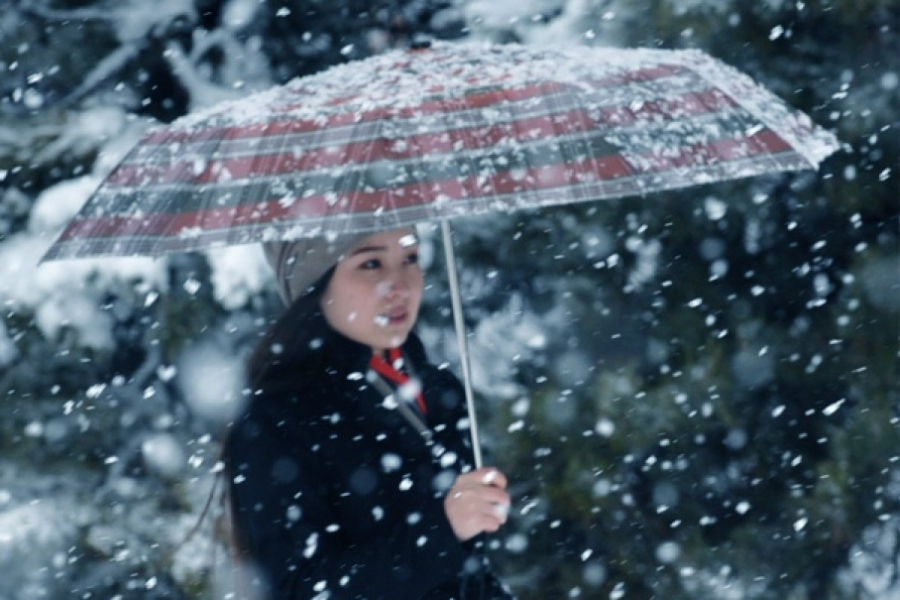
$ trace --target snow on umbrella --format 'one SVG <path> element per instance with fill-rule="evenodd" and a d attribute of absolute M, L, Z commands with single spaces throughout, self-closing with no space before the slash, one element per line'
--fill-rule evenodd
<path fill-rule="evenodd" d="M 555 50 L 517 46 L 437 43 L 425 49 L 392 52 L 337 67 L 252 96 L 185 117 L 146 136 L 100 186 L 47 253 L 47 259 L 105 255 L 153 255 L 221 246 L 344 232 L 387 229 L 434 218 L 625 196 L 769 172 L 813 168 L 837 147 L 835 139 L 743 75 L 700 52 L 574 48 Z"/>
<path fill-rule="evenodd" d="M 448 221 L 450 217 L 620 197 L 780 171 L 813 169 L 839 146 L 835 138 L 742 74 L 697 50 L 597 49 L 578 47 L 555 49 L 464 43 L 436 43 L 341 65 L 263 92 L 192 114 L 149 133 L 108 176 L 46 254 L 43 260 L 104 255 L 155 255 L 238 244 L 391 229 L 427 220 L 442 220 L 466 388 L 471 410 L 471 394 Z"/>

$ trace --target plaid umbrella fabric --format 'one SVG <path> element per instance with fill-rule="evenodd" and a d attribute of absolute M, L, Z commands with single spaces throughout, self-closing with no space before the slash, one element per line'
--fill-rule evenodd
<path fill-rule="evenodd" d="M 740 73 L 698 51 L 590 49 L 536 49 L 523 46 L 437 43 L 422 49 L 396 51 L 345 65 L 191 115 L 149 133 L 107 177 L 43 259 L 105 255 L 154 255 L 237 244 L 393 228 L 425 220 L 619 197 L 779 171 L 813 168 L 838 147 L 836 139 Z"/>

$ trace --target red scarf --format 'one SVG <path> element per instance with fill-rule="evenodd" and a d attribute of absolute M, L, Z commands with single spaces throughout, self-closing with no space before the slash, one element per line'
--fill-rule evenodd
<path fill-rule="evenodd" d="M 388 352 L 388 361 L 379 353 L 373 353 L 370 363 L 370 368 L 383 377 L 397 386 L 398 388 L 410 381 L 410 376 L 394 367 L 398 362 L 404 360 L 399 349 L 400 348 L 391 348 Z M 416 398 L 417 405 L 423 416 L 427 414 L 427 409 L 421 389 Z"/>

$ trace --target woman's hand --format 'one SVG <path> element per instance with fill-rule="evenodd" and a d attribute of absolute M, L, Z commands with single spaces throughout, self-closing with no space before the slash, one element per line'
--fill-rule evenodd
<path fill-rule="evenodd" d="M 457 538 L 464 542 L 484 532 L 495 532 L 506 522 L 511 499 L 506 491 L 507 480 L 504 474 L 495 468 L 487 467 L 459 475 L 446 497 L 444 503 L 446 515 Z"/>

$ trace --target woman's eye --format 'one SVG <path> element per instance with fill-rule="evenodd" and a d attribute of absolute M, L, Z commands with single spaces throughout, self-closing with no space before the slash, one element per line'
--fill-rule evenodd
<path fill-rule="evenodd" d="M 412 253 L 406 256 L 406 263 L 409 264 L 417 264 L 419 261 L 418 253 Z"/>
<path fill-rule="evenodd" d="M 379 268 L 381 264 L 379 260 L 375 259 L 371 259 L 364 262 L 359 267 L 366 270 L 370 270 Z"/>

